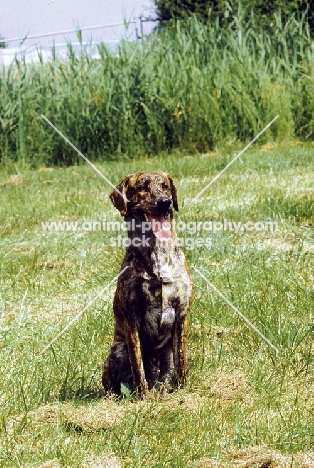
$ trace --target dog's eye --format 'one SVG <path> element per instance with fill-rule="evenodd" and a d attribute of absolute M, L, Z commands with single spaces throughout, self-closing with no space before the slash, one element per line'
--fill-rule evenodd
<path fill-rule="evenodd" d="M 168 187 L 167 183 L 163 182 L 162 184 L 162 188 L 164 189 L 168 189 Z"/>
<path fill-rule="evenodd" d="M 141 191 L 145 191 L 149 190 L 149 182 L 151 181 L 147 180 L 145 181 L 143 181 L 138 187 L 139 190 Z"/>
<path fill-rule="evenodd" d="M 139 191 L 146 191 L 148 188 L 147 184 L 142 184 L 138 187 Z"/>

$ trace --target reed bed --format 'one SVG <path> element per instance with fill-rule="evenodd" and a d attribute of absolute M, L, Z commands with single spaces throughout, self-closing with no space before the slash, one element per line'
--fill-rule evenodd
<path fill-rule="evenodd" d="M 277 114 L 281 116 L 261 140 L 283 140 L 291 138 L 310 140 L 314 138 L 314 52 L 308 27 L 304 20 L 292 17 L 284 24 L 278 14 L 273 23 L 267 30 L 260 29 L 253 15 L 246 21 L 241 14 L 232 18 L 223 28 L 219 22 L 203 26 L 194 16 L 188 22 L 177 22 L 173 27 L 161 32 L 157 32 L 137 43 L 122 42 L 114 53 L 102 43 L 98 47 L 101 59 L 91 59 L 83 47 L 78 54 L 68 44 L 68 60 L 59 60 L 57 56 L 50 63 L 27 64 L 19 61 L 0 71 L 0 160 L 22 160 L 34 166 L 54 164 L 75 164 L 78 156 L 42 119 L 41 114 L 45 115 L 84 153 L 94 159 L 134 158 L 176 149 L 203 152 L 228 144 L 249 140 Z"/>

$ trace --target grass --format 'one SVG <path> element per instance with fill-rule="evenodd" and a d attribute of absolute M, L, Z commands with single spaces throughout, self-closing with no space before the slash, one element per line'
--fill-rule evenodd
<path fill-rule="evenodd" d="M 281 351 L 278 355 L 224 302 L 194 270 L 195 297 L 190 316 L 190 340 L 191 363 L 186 387 L 166 396 L 152 391 L 147 401 L 138 401 L 132 397 L 120 400 L 102 393 L 100 381 L 103 361 L 109 350 L 113 333 L 112 301 L 114 286 L 92 305 L 44 354 L 40 352 L 98 292 L 118 273 L 124 250 L 110 247 L 111 231 L 44 231 L 41 224 L 46 221 L 77 222 L 96 220 L 121 220 L 108 199 L 110 187 L 87 165 L 31 170 L 24 162 L 8 163 L 0 169 L 0 186 L 2 205 L 0 223 L 0 273 L 1 277 L 0 318 L 1 366 L 0 400 L 1 404 L 0 467 L 141 467 L 314 466 L 313 393 L 314 217 L 313 177 L 314 145 L 295 142 L 288 145 L 269 144 L 248 151 L 213 185 L 193 204 L 192 199 L 234 156 L 226 151 L 194 155 L 180 153 L 133 161 L 101 163 L 97 165 L 113 183 L 118 183 L 125 174 L 144 169 L 167 170 L 174 178 L 178 188 L 180 210 L 176 217 L 182 221 L 277 221 L 279 230 L 273 232 L 244 232 L 195 233 L 192 237 L 212 237 L 212 248 L 185 249 L 189 265 L 198 268 Z"/>
<path fill-rule="evenodd" d="M 123 42 L 115 55 L 102 44 L 99 46 L 100 60 L 91 59 L 83 48 L 78 56 L 69 43 L 68 61 L 54 60 L 48 63 L 28 65 L 20 61 L 0 71 L 0 161 L 12 159 L 27 163 L 37 168 L 41 165 L 77 164 L 77 156 L 41 117 L 42 113 L 50 120 L 89 158 L 104 160 L 140 157 L 178 149 L 190 152 L 207 152 L 226 145 L 233 148 L 238 142 L 248 141 L 279 113 L 280 117 L 262 138 L 262 141 L 282 141 L 293 136 L 310 142 L 314 137 L 313 100 L 313 86 L 314 66 L 312 40 L 304 18 L 289 17 L 284 23 L 280 14 L 275 15 L 271 27 L 264 30 L 253 16 L 240 11 L 238 15 L 229 17 L 223 28 L 219 22 L 202 25 L 194 16 L 187 22 L 181 22 L 161 33 L 155 34 L 136 44 Z"/>

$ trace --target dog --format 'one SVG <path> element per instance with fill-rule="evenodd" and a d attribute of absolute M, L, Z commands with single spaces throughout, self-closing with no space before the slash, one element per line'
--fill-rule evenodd
<path fill-rule="evenodd" d="M 115 323 L 113 344 L 104 365 L 102 380 L 105 389 L 121 395 L 122 383 L 142 396 L 155 386 L 167 390 L 171 390 L 184 382 L 188 366 L 188 352 L 187 348 L 188 332 L 188 313 L 192 300 L 192 280 L 183 253 L 179 246 L 173 227 L 173 210 L 178 211 L 177 191 L 172 178 L 164 172 L 146 171 L 126 176 L 111 194 L 110 198 L 114 206 L 124 218 L 128 233 L 127 247 L 121 270 L 128 268 L 119 276 L 113 304 Z"/>

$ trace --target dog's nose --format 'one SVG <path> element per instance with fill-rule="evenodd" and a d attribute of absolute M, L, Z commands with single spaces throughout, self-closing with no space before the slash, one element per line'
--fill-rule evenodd
<path fill-rule="evenodd" d="M 162 197 L 158 198 L 157 203 L 158 208 L 162 210 L 165 210 L 169 208 L 171 204 L 171 202 L 170 198 L 165 196 L 166 197 Z"/>

